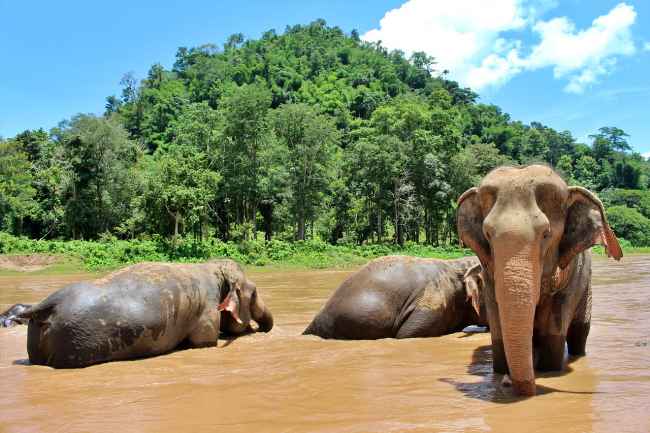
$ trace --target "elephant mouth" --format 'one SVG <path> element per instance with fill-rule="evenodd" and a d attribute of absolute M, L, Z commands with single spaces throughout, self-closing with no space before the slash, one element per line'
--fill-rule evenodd
<path fill-rule="evenodd" d="M 244 323 L 239 316 L 239 303 L 235 294 L 234 296 L 232 290 L 226 297 L 222 303 L 217 306 L 217 310 L 221 312 L 226 311 L 230 313 L 233 318 L 238 324 L 242 325 Z"/>

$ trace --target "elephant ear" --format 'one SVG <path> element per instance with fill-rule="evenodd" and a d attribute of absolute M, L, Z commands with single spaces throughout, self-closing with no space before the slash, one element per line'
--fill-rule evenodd
<path fill-rule="evenodd" d="M 481 264 L 476 264 L 467 270 L 463 277 L 463 280 L 466 292 L 467 300 L 471 301 L 472 306 L 480 318 L 481 315 L 481 310 L 480 306 L 481 302 L 482 290 L 484 283 L 482 273 L 483 268 L 482 268 Z"/>
<path fill-rule="evenodd" d="M 458 234 L 462 244 L 466 245 L 476 253 L 484 267 L 489 268 L 491 261 L 491 251 L 490 246 L 483 233 L 483 216 L 481 206 L 478 195 L 478 189 L 475 187 L 468 190 L 458 199 L 457 220 L 457 226 Z"/>
<path fill-rule="evenodd" d="M 238 294 L 239 289 L 231 289 L 224 300 L 217 307 L 218 311 L 228 311 L 232 316 L 239 324 L 243 324 L 243 322 L 239 316 L 239 310 L 240 302 Z"/>
<path fill-rule="evenodd" d="M 568 207 L 564 233 L 559 246 L 559 266 L 563 269 L 571 262 L 576 255 L 594 245 L 599 244 L 604 246 L 609 257 L 619 260 L 623 255 L 619 242 L 608 223 L 602 202 L 592 193 L 584 188 L 575 186 L 569 188 Z"/>

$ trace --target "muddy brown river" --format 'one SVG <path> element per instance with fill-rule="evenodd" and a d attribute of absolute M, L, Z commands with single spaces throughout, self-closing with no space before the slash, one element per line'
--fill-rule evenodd
<path fill-rule="evenodd" d="M 650 432 L 650 256 L 629 256 L 619 263 L 596 257 L 594 269 L 594 299 L 592 329 L 587 348 L 588 356 L 572 361 L 563 373 L 538 375 L 538 396 L 528 399 L 513 399 L 492 372 L 488 334 L 458 333 L 438 338 L 401 340 L 355 341 L 327 341 L 299 335 L 331 292 L 352 271 L 249 272 L 275 315 L 275 327 L 270 334 L 258 334 L 220 343 L 218 348 L 186 350 L 144 360 L 108 363 L 77 370 L 58 370 L 28 364 L 26 350 L 26 326 L 0 330 L 0 432 L 122 432 L 455 432 Z M 52 277 L 0 277 L 0 309 L 16 302 L 37 302 L 55 289 L 84 277 L 78 274 Z"/>

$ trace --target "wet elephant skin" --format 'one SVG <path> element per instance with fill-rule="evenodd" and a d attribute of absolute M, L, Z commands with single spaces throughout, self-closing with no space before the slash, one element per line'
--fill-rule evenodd
<path fill-rule="evenodd" d="M 18 303 L 12 306 L 0 315 L 0 328 L 5 327 L 11 327 L 17 325 L 23 324 L 27 324 L 27 320 L 19 318 L 18 315 L 24 312 L 29 309 L 31 305 Z"/>
<path fill-rule="evenodd" d="M 272 327 L 272 316 L 263 304 L 254 284 L 247 279 L 239 266 L 233 261 L 225 260 L 198 264 L 142 263 L 128 267 L 91 282 L 74 283 L 55 292 L 19 317 L 29 318 L 27 345 L 30 363 L 62 368 L 83 367 L 108 361 L 146 357 L 169 352 L 182 344 L 191 347 L 216 346 L 221 327 L 233 334 L 250 330 L 250 318 L 255 319 L 265 331 Z M 237 307 L 235 312 L 221 311 L 224 302 Z M 246 321 L 234 325 L 228 316 L 241 317 Z"/>
<path fill-rule="evenodd" d="M 348 278 L 340 285 L 304 332 L 308 335 L 316 335 L 323 338 L 334 339 L 368 340 L 386 338 L 434 337 L 458 331 L 469 325 L 486 323 L 479 318 L 474 309 L 467 288 L 467 281 L 475 286 L 481 282 L 477 272 L 466 274 L 473 268 L 480 271 L 479 261 L 475 256 L 454 260 L 423 259 L 403 256 L 389 256 L 374 260 Z"/>

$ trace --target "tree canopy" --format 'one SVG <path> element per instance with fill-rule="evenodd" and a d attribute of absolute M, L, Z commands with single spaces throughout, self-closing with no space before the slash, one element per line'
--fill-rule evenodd
<path fill-rule="evenodd" d="M 512 119 L 497 106 L 480 103 L 476 93 L 447 78 L 445 71 L 437 71 L 435 59 L 420 52 L 411 56 L 360 40 L 356 31 L 348 34 L 319 20 L 307 25 L 288 26 L 282 35 L 271 29 L 255 41 L 234 33 L 221 47 L 213 44 L 178 49 L 171 69 L 156 63 L 140 81 L 129 72 L 121 79 L 122 95 L 108 95 L 103 116 L 77 115 L 50 131 L 31 130 L 0 142 L 0 230 L 37 238 L 94 239 L 106 234 L 119 237 L 178 236 L 215 237 L 224 240 L 244 240 L 253 238 L 299 240 L 318 238 L 334 243 L 396 242 L 424 242 L 437 245 L 455 240 L 454 208 L 456 197 L 497 165 L 547 162 L 563 174 L 568 182 L 602 192 L 616 208 L 613 220 L 640 244 L 648 239 L 638 234 L 646 228 L 647 208 L 630 204 L 628 191 L 646 191 L 649 185 L 650 164 L 631 149 L 626 132 L 615 126 L 604 126 L 590 136 L 591 143 L 578 143 L 569 131 L 557 131 L 538 122 L 527 124 Z"/>

